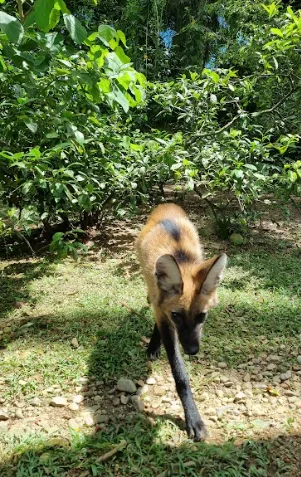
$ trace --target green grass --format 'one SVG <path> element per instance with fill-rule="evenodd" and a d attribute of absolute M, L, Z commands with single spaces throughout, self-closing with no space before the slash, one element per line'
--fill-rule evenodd
<path fill-rule="evenodd" d="M 98 261 L 89 261 L 88 257 L 81 262 L 52 263 L 42 259 L 11 262 L 2 261 L 0 268 L 0 324 L 2 328 L 1 375 L 5 382 L 0 383 L 0 396 L 10 401 L 23 397 L 27 401 L 52 384 L 60 384 L 62 391 L 71 389 L 78 378 L 85 375 L 96 376 L 109 389 L 121 375 L 137 380 L 148 375 L 147 359 L 140 342 L 143 335 L 150 336 L 153 324 L 152 312 L 146 305 L 146 293 L 131 254 L 98 256 Z M 288 434 L 281 440 L 255 441 L 245 434 L 243 443 L 225 442 L 221 444 L 195 444 L 182 437 L 177 440 L 178 426 L 168 416 L 149 418 L 130 413 L 125 421 L 111 423 L 106 429 L 91 436 L 82 431 L 69 436 L 69 446 L 60 448 L 49 444 L 49 436 L 39 432 L 25 436 L 12 437 L 0 432 L 0 453 L 4 456 L 0 476 L 30 477 L 43 475 L 77 477 L 87 469 L 93 475 L 125 477 L 130 476 L 198 476 L 219 477 L 296 476 L 288 468 L 285 455 L 293 450 L 297 438 Z M 200 355 L 187 361 L 193 385 L 197 386 L 199 375 L 205 367 L 217 361 L 225 361 L 230 369 L 264 353 L 272 353 L 282 345 L 283 371 L 296 362 L 296 355 L 300 354 L 301 288 L 300 250 L 273 241 L 273 248 L 260 245 L 229 249 L 230 263 L 225 280 L 220 290 L 220 305 L 211 312 L 206 327 Z M 128 447 L 104 464 L 96 464 L 97 456 L 122 440 L 127 439 Z M 159 373 L 167 366 L 164 352 L 162 360 L 154 365 L 154 369 Z M 81 347 L 72 349 L 71 341 L 76 336 Z M 17 301 L 26 302 L 21 308 L 14 308 Z M 138 314 L 132 313 L 129 308 L 136 310 Z M 287 450 L 278 454 L 281 447 Z"/>
<path fill-rule="evenodd" d="M 272 442 L 246 442 L 239 446 L 235 446 L 233 442 L 228 442 L 223 445 L 217 445 L 185 443 L 179 446 L 171 446 L 166 443 L 177 430 L 171 422 L 163 422 L 159 420 L 152 426 L 143 416 L 134 418 L 130 418 L 120 426 L 105 433 L 98 433 L 92 438 L 74 434 L 69 445 L 60 447 L 47 444 L 47 436 L 29 436 L 22 439 L 22 444 L 16 445 L 14 451 L 19 457 L 16 465 L 12 466 L 15 477 L 26 477 L 50 475 L 55 476 L 79 476 L 86 470 L 91 470 L 91 475 L 112 476 L 142 476 L 149 477 L 155 476 L 228 477 L 259 477 L 267 475 L 280 476 L 285 475 L 290 467 L 280 459 L 272 459 L 272 453 L 279 452 L 280 446 L 288 455 L 291 438 L 279 439 Z M 96 458 L 111 449 L 125 438 L 128 444 L 127 448 L 105 463 L 98 463 Z"/>

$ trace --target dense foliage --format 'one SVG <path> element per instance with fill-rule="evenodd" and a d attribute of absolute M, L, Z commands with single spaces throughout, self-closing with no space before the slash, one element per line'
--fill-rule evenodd
<path fill-rule="evenodd" d="M 236 199 L 240 207 L 240 224 L 245 224 L 252 211 L 254 217 L 254 200 L 262 198 L 268 193 L 287 198 L 300 194 L 301 176 L 300 145 L 301 65 L 299 59 L 301 39 L 301 13 L 271 2 L 264 6 L 255 1 L 232 0 L 223 9 L 220 2 L 203 2 L 195 11 L 189 1 L 184 9 L 185 15 L 180 15 L 181 2 L 143 2 L 138 0 L 122 3 L 103 2 L 99 5 L 66 3 L 62 0 L 37 0 L 31 5 L 2 1 L 0 16 L 0 129 L 0 195 L 2 216 L 0 230 L 3 234 L 30 229 L 30 225 L 42 223 L 45 230 L 52 234 L 54 224 L 62 221 L 64 231 L 99 224 L 108 211 L 121 215 L 143 203 L 159 199 L 167 182 L 181 183 L 209 202 L 217 220 L 221 221 L 226 212 L 214 203 L 215 194 L 225 190 L 229 201 Z M 171 26 L 178 31 L 174 41 L 162 42 L 162 31 Z M 238 225 L 226 218 L 225 236 Z M 59 233 L 51 248 L 60 248 L 65 237 Z M 162 79 L 147 83 L 143 72 L 149 77 Z M 76 241 L 77 231 L 66 236 Z M 128 53 L 132 54 L 136 70 L 132 65 Z M 207 32 L 198 43 L 200 31 Z M 146 30 L 137 28 L 144 21 Z M 129 42 L 119 27 L 124 27 Z M 69 7 L 75 10 L 76 16 L 70 14 Z M 97 20 L 107 22 L 99 26 Z"/>

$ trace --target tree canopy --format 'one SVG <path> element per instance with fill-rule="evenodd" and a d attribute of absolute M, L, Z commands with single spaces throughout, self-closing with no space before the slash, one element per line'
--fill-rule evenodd
<path fill-rule="evenodd" d="M 40 225 L 52 235 L 55 224 L 62 223 L 64 228 L 54 237 L 53 248 L 62 248 L 65 255 L 69 250 L 64 246 L 67 235 L 74 245 L 70 250 L 82 247 L 79 237 L 89 225 L 99 225 L 108 212 L 121 216 L 145 203 L 151 203 L 161 198 L 166 182 L 195 191 L 212 206 L 216 220 L 222 220 L 226 235 L 240 228 L 256 215 L 255 200 L 269 200 L 267 195 L 293 201 L 300 193 L 301 170 L 300 149 L 300 59 L 301 25 L 300 2 L 260 2 L 256 0 L 206 1 L 131 0 L 125 1 L 88 1 L 38 0 L 31 2 L 1 0 L 0 21 L 0 202 L 1 208 L 0 231 L 3 237 L 15 232 L 24 235 L 31 233 L 32 225 Z M 220 191 L 228 193 L 227 203 L 236 199 L 240 211 L 237 217 L 226 217 L 226 208 L 217 206 L 214 199 Z"/>

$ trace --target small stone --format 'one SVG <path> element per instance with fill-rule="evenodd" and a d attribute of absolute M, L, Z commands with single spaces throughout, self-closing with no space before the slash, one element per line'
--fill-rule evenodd
<path fill-rule="evenodd" d="M 73 338 L 71 341 L 71 346 L 72 344 L 73 348 L 78 348 L 79 346 L 79 344 L 77 338 Z"/>
<path fill-rule="evenodd" d="M 204 412 L 208 415 L 215 415 L 216 413 L 216 409 L 212 407 L 210 409 L 210 407 L 204 410 Z"/>
<path fill-rule="evenodd" d="M 50 402 L 50 405 L 54 407 L 63 407 L 67 405 L 67 399 L 63 397 L 57 396 L 58 397 L 54 397 Z"/>
<path fill-rule="evenodd" d="M 92 390 L 90 390 L 83 392 L 83 396 L 86 397 L 90 397 L 95 395 L 96 394 L 98 393 L 96 392 L 91 389 Z"/>
<path fill-rule="evenodd" d="M 261 363 L 261 359 L 260 358 L 257 358 L 253 359 L 253 364 L 255 364 L 256 365 Z"/>
<path fill-rule="evenodd" d="M 245 382 L 250 382 L 251 381 L 251 377 L 249 373 L 248 373 L 244 375 L 243 380 Z"/>
<path fill-rule="evenodd" d="M 280 377 L 281 381 L 285 381 L 290 379 L 292 375 L 292 372 L 289 370 L 287 371 L 286 372 L 281 374 Z"/>
<path fill-rule="evenodd" d="M 138 389 L 138 390 L 136 394 L 139 396 L 140 396 L 147 393 L 148 389 L 149 389 L 147 384 L 144 385 Z"/>
<path fill-rule="evenodd" d="M 245 389 L 245 393 L 246 397 L 250 398 L 253 397 L 253 393 L 252 390 L 247 389 L 246 391 Z"/>
<path fill-rule="evenodd" d="M 21 409 L 16 409 L 15 413 L 15 417 L 19 419 L 23 419 L 24 417 L 24 416 Z"/>
<path fill-rule="evenodd" d="M 267 358 L 268 361 L 279 362 L 283 359 L 280 356 L 276 355 L 269 355 Z"/>
<path fill-rule="evenodd" d="M 198 398 L 199 401 L 204 401 L 208 399 L 209 399 L 209 393 L 207 392 L 205 392 L 201 394 Z"/>
<path fill-rule="evenodd" d="M 37 397 L 33 398 L 30 402 L 30 405 L 36 407 L 40 406 L 41 404 L 41 400 Z"/>
<path fill-rule="evenodd" d="M 301 355 L 299 355 L 298 357 L 297 355 L 297 360 L 298 364 L 300 364 L 301 366 Z"/>
<path fill-rule="evenodd" d="M 2 409 L 1 411 L 0 409 L 0 421 L 5 421 L 9 419 L 9 417 L 7 411 L 6 411 Z"/>
<path fill-rule="evenodd" d="M 143 387 L 145 383 L 144 382 L 143 380 L 138 380 L 137 383 L 138 386 Z"/>
<path fill-rule="evenodd" d="M 291 390 L 285 390 L 284 393 L 284 395 L 289 397 L 294 396 L 295 396 L 295 392 L 294 392 Z"/>
<path fill-rule="evenodd" d="M 95 425 L 94 419 L 91 415 L 87 415 L 89 416 L 86 416 L 84 421 L 87 426 L 91 427 Z"/>
<path fill-rule="evenodd" d="M 221 369 L 226 369 L 227 367 L 227 363 L 223 362 L 219 362 L 217 366 Z"/>
<path fill-rule="evenodd" d="M 228 405 L 224 406 L 221 406 L 223 407 L 217 409 L 217 415 L 219 419 L 226 413 L 234 408 L 232 407 L 234 406 Z"/>
<path fill-rule="evenodd" d="M 269 364 L 268 365 L 266 369 L 269 371 L 272 371 L 276 369 L 277 367 L 277 365 L 273 363 L 271 363 Z"/>
<path fill-rule="evenodd" d="M 216 392 L 217 397 L 222 398 L 224 397 L 224 394 L 222 390 L 218 389 Z"/>
<path fill-rule="evenodd" d="M 253 384 L 254 389 L 262 390 L 266 390 L 267 386 L 266 383 L 257 382 Z"/>
<path fill-rule="evenodd" d="M 72 411 L 76 411 L 79 410 L 79 407 L 77 403 L 74 402 L 69 405 L 69 409 Z"/>
<path fill-rule="evenodd" d="M 225 384 L 224 382 L 224 386 L 227 388 L 229 388 L 233 386 L 233 382 L 229 381 L 228 380 Z"/>
<path fill-rule="evenodd" d="M 117 398 L 114 398 L 112 402 L 115 407 L 119 406 L 120 402 L 120 399 L 116 397 Z"/>
<path fill-rule="evenodd" d="M 109 420 L 109 417 L 106 415 L 100 413 L 96 413 L 94 417 L 94 422 L 97 424 L 107 424 Z"/>
<path fill-rule="evenodd" d="M 301 401 L 299 401 L 301 400 L 297 401 L 296 400 L 295 405 L 297 409 L 301 409 Z"/>
<path fill-rule="evenodd" d="M 121 404 L 125 405 L 128 404 L 129 398 L 126 396 L 122 395 L 120 398 Z"/>
<path fill-rule="evenodd" d="M 5 400 L 4 398 L 0 398 L 0 404 L 4 404 Z"/>
<path fill-rule="evenodd" d="M 169 403 L 173 402 L 172 401 L 172 398 L 168 397 L 169 396 L 165 396 L 162 398 L 162 402 Z"/>
<path fill-rule="evenodd" d="M 83 395 L 75 395 L 73 398 L 73 403 L 79 404 L 83 402 L 85 398 Z"/>
<path fill-rule="evenodd" d="M 149 385 L 153 385 L 157 383 L 156 379 L 153 377 L 148 377 L 146 381 L 147 384 Z"/>
<path fill-rule="evenodd" d="M 163 396 L 166 392 L 167 391 L 163 388 L 165 387 L 160 386 L 156 386 L 154 389 L 154 394 L 157 396 Z"/>
<path fill-rule="evenodd" d="M 137 411 L 142 412 L 144 409 L 144 405 L 143 401 L 140 400 L 139 396 L 135 396 L 137 395 L 133 396 L 132 395 L 131 401 L 132 399 L 132 403 Z"/>
<path fill-rule="evenodd" d="M 78 379 L 78 381 L 79 383 L 84 384 L 88 383 L 89 382 L 89 378 L 85 376 Z"/>
<path fill-rule="evenodd" d="M 292 396 L 288 397 L 288 402 L 292 404 L 298 402 L 298 399 L 300 399 L 296 396 Z"/>
<path fill-rule="evenodd" d="M 18 383 L 22 386 L 24 386 L 28 383 L 24 380 L 19 380 Z"/>
<path fill-rule="evenodd" d="M 160 407 L 161 403 L 160 401 L 154 401 L 151 403 L 151 407 L 154 409 L 156 409 Z M 178 406 L 178 403 L 176 403 L 176 406 Z M 172 403 L 171 403 L 172 405 L 174 404 Z"/>
<path fill-rule="evenodd" d="M 101 402 L 103 398 L 101 397 L 103 396 L 97 395 L 95 396 L 94 396 L 93 400 L 96 402 Z"/>
<path fill-rule="evenodd" d="M 150 338 L 143 336 L 142 335 L 141 340 L 144 344 L 149 344 L 150 340 Z"/>
<path fill-rule="evenodd" d="M 240 392 L 236 394 L 234 400 L 234 402 L 241 402 L 245 401 L 246 397 L 245 393 L 244 392 Z"/>
<path fill-rule="evenodd" d="M 69 427 L 74 430 L 78 430 L 79 428 L 80 427 L 78 422 L 74 419 L 70 419 L 68 422 Z"/>
<path fill-rule="evenodd" d="M 117 388 L 120 392 L 121 391 L 129 393 L 135 393 L 137 390 L 135 383 L 132 380 L 124 378 L 120 378 L 117 383 Z"/>

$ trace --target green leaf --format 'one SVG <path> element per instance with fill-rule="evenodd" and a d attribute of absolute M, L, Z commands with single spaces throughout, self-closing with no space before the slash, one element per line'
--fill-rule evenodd
<path fill-rule="evenodd" d="M 103 42 L 106 46 L 109 46 L 109 42 L 116 37 L 116 33 L 115 29 L 107 25 L 100 25 L 98 28 L 98 34 L 99 37 Z"/>
<path fill-rule="evenodd" d="M 203 71 L 203 75 L 204 74 L 210 77 L 214 82 L 214 83 L 218 83 L 220 79 L 220 76 L 214 71 L 208 69 L 204 69 Z"/>
<path fill-rule="evenodd" d="M 70 14 L 70 12 L 66 5 L 65 1 L 63 0 L 57 0 L 55 3 L 56 8 L 58 6 L 64 15 L 65 14 Z"/>
<path fill-rule="evenodd" d="M 68 177 L 72 179 L 74 178 L 74 171 L 70 169 L 67 169 L 63 171 L 63 175 L 66 177 Z"/>
<path fill-rule="evenodd" d="M 25 19 L 24 23 L 23 24 L 24 29 L 26 29 L 30 26 L 35 22 L 35 11 L 33 8 L 28 14 Z"/>
<path fill-rule="evenodd" d="M 235 169 L 234 171 L 234 175 L 238 178 L 242 178 L 244 175 L 243 171 L 239 169 Z"/>
<path fill-rule="evenodd" d="M 283 32 L 280 29 L 276 28 L 271 28 L 271 30 L 270 30 L 272 34 L 274 34 L 283 38 L 284 36 Z"/>
<path fill-rule="evenodd" d="M 22 25 L 17 18 L 14 17 L 2 11 L 0 13 L 0 28 L 7 36 L 10 41 L 14 43 L 20 43 L 24 33 L 24 30 Z"/>
<path fill-rule="evenodd" d="M 100 89 L 103 93 L 109 93 L 111 90 L 111 84 L 110 80 L 106 78 L 103 78 L 97 83 Z"/>
<path fill-rule="evenodd" d="M 34 3 L 35 19 L 35 20 L 37 24 L 43 31 L 47 31 L 49 30 L 50 22 L 50 16 L 52 11 L 54 7 L 54 0 L 38 0 Z"/>
<path fill-rule="evenodd" d="M 60 9 L 56 8 L 56 5 L 52 10 L 50 14 L 49 21 L 49 30 L 53 29 L 59 22 L 61 14 Z M 57 35 L 57 32 L 56 33 Z"/>
<path fill-rule="evenodd" d="M 81 145 L 83 145 L 85 140 L 83 133 L 76 129 L 75 131 L 74 129 L 74 135 L 77 142 Z"/>
<path fill-rule="evenodd" d="M 46 138 L 49 138 L 50 139 L 59 137 L 59 134 L 55 132 L 51 133 L 46 134 Z"/>
<path fill-rule="evenodd" d="M 70 34 L 71 38 L 78 44 L 82 44 L 87 37 L 87 31 L 85 27 L 81 24 L 77 18 L 70 14 L 64 14 L 63 16 L 65 25 Z"/>
<path fill-rule="evenodd" d="M 117 38 L 120 39 L 120 40 L 126 48 L 126 39 L 125 35 L 121 30 L 117 30 L 116 35 Z"/>
<path fill-rule="evenodd" d="M 30 120 L 26 120 L 24 121 L 27 127 L 31 132 L 36 133 L 38 128 L 38 124 Z"/>
<path fill-rule="evenodd" d="M 58 232 L 54 234 L 52 238 L 52 243 L 55 243 L 59 241 L 64 237 L 64 233 L 62 232 Z"/>
<path fill-rule="evenodd" d="M 115 53 L 122 62 L 122 63 L 126 64 L 130 63 L 131 60 L 130 59 L 124 52 L 124 51 L 121 46 L 117 46 L 114 51 Z"/>
<path fill-rule="evenodd" d="M 288 177 L 291 182 L 291 183 L 295 183 L 297 181 L 298 177 L 296 173 L 296 172 L 289 170 L 288 173 Z"/>
<path fill-rule="evenodd" d="M 22 193 L 25 195 L 27 195 L 33 187 L 33 183 L 30 181 L 26 182 L 25 182 L 22 187 Z"/>
<path fill-rule="evenodd" d="M 6 70 L 6 66 L 2 56 L 0 56 L 0 72 L 4 72 Z"/>
<path fill-rule="evenodd" d="M 129 104 L 128 100 L 121 90 L 120 90 L 116 88 L 115 87 L 114 92 L 108 94 L 108 96 L 112 98 L 113 100 L 114 101 L 121 105 L 125 112 L 128 112 L 129 108 Z"/>
<path fill-rule="evenodd" d="M 35 147 L 31 149 L 28 153 L 28 155 L 33 156 L 31 157 L 39 158 L 41 157 L 41 153 L 39 149 L 39 147 Z"/>
<path fill-rule="evenodd" d="M 261 4 L 261 5 L 268 13 L 271 18 L 275 13 L 279 12 L 278 11 L 278 8 L 274 2 L 272 4 L 268 5 Z"/>

